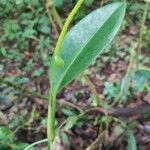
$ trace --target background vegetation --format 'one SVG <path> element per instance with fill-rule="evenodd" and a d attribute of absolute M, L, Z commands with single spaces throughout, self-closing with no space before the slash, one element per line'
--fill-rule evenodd
<path fill-rule="evenodd" d="M 57 126 L 59 126 L 65 121 L 65 125 L 60 127 L 61 130 L 57 145 L 63 149 L 89 150 L 100 147 L 102 149 L 116 149 L 121 150 L 125 149 L 134 150 L 137 148 L 140 150 L 148 150 L 150 147 L 150 125 L 148 112 L 150 112 L 150 54 L 150 12 L 148 11 L 149 3 L 143 0 L 128 0 L 126 16 L 123 23 L 122 28 L 110 47 L 83 73 L 74 81 L 68 86 L 58 95 Z M 47 97 L 49 89 L 48 72 L 49 65 L 53 51 L 63 24 L 68 14 L 75 4 L 76 0 L 53 0 L 53 4 L 42 0 L 0 0 L 0 93 L 0 150 L 22 150 L 29 144 L 42 139 L 46 138 L 47 106 Z M 72 24 L 73 25 L 88 14 L 93 10 L 108 3 L 119 1 L 117 0 L 85 0 L 85 3 L 76 16 Z M 43 144 L 38 146 L 39 149 L 44 149 L 45 145 Z"/>

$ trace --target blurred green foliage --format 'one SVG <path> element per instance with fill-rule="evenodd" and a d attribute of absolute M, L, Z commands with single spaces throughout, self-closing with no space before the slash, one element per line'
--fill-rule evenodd
<path fill-rule="evenodd" d="M 17 142 L 17 140 L 16 140 L 14 135 L 12 131 L 5 127 L 0 127 L 0 149 L 2 150 L 6 150 L 10 149 L 15 150 L 21 150 L 28 146 L 28 144 L 26 143 Z M 34 150 L 34 148 L 30 149 L 33 150 Z"/>
<path fill-rule="evenodd" d="M 55 43 L 52 38 L 53 34 L 52 29 L 45 7 L 45 0 L 0 0 L 0 72 L 0 77 L 2 76 L 5 81 L 9 81 L 21 86 L 27 83 L 31 83 L 31 79 L 37 82 L 40 77 L 45 77 L 47 72 L 45 68 L 49 66 L 50 58 L 52 51 L 53 47 Z M 107 77 L 103 72 L 104 64 L 108 64 L 112 63 L 117 64 L 119 60 L 123 60 L 129 63 L 129 57 L 132 45 L 136 42 L 139 33 L 140 23 L 143 14 L 144 6 L 145 2 L 140 0 L 127 0 L 128 3 L 126 19 L 124 20 L 122 29 L 123 33 L 127 34 L 130 41 L 125 44 L 127 38 L 122 42 L 116 40 L 108 50 L 104 53 L 102 57 L 95 62 L 97 70 L 101 77 L 103 82 L 103 90 L 102 92 L 105 96 L 106 100 L 114 100 L 119 93 L 121 89 L 121 81 L 111 82 L 107 81 Z M 17 118 L 11 123 L 10 122 L 9 128 L 5 127 L 0 124 L 0 150 L 9 150 L 7 149 L 21 150 L 29 144 L 20 142 L 15 136 L 13 132 L 14 128 L 15 128 L 25 122 L 22 118 L 20 122 Z M 147 84 L 150 80 L 150 76 L 149 71 L 143 70 L 138 70 L 140 71 L 133 70 L 132 75 L 129 80 L 129 87 L 124 95 L 125 99 L 129 99 L 133 96 L 133 92 L 147 92 Z M 143 55 L 139 58 L 142 65 L 149 65 L 150 59 L 148 54 L 150 45 L 149 38 L 150 40 L 150 33 L 149 22 L 146 22 L 146 25 L 143 31 L 143 42 L 141 42 Z M 66 11 L 68 5 L 68 9 L 74 5 L 77 0 L 53 0 L 55 6 L 62 17 L 67 16 Z M 86 15 L 95 7 L 97 7 L 95 2 L 98 2 L 98 0 L 85 0 L 85 5 L 80 9 L 79 13 L 75 16 L 75 21 L 81 19 Z M 5 85 L 1 85 L 1 98 L 0 102 L 9 103 L 9 99 L 15 96 L 20 91 L 12 91 L 12 88 L 10 88 Z M 62 111 L 63 115 L 70 117 L 66 128 L 70 128 L 79 122 L 78 118 L 74 117 L 75 113 L 65 108 Z M 9 76 L 6 66 L 10 66 L 8 65 L 11 64 L 10 69 L 17 67 L 23 72 L 23 75 L 12 76 L 12 75 Z M 113 120 L 109 117 L 96 117 L 96 125 L 102 123 L 105 127 Z M 135 139 L 132 133 L 128 133 L 128 141 L 129 147 L 135 147 Z M 74 103 L 78 102 L 79 96 L 76 96 L 78 91 L 76 90 L 74 95 L 72 96 L 72 100 Z M 137 33 L 132 35 L 130 27 L 136 27 Z M 111 0 L 107 3 L 118 1 L 119 0 Z M 68 138 L 64 134 L 64 142 Z M 147 18 L 150 19 L 150 14 L 149 12 Z M 123 129 L 119 127 L 121 134 Z M 24 117 L 21 113 L 20 117 Z M 123 77 L 122 81 L 126 79 Z M 93 92 L 91 95 L 93 96 Z M 115 129 L 115 131 L 119 129 Z"/>

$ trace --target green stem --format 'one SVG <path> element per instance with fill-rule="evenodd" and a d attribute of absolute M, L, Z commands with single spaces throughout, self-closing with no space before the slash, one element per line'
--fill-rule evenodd
<path fill-rule="evenodd" d="M 47 129 L 48 145 L 48 150 L 52 150 L 52 144 L 54 140 L 55 136 L 55 119 L 56 103 L 56 93 L 54 93 L 58 91 L 51 90 L 53 89 L 53 86 L 51 82 L 51 89 L 49 92 L 48 105 L 48 116 Z M 61 45 L 68 28 L 70 24 L 73 19 L 74 16 L 77 12 L 84 1 L 85 0 L 79 0 L 69 15 L 64 25 L 61 33 L 58 40 L 54 53 L 55 60 L 54 65 L 57 65 L 57 61 L 58 63 L 60 60 L 59 67 L 63 64 L 63 60 L 61 60 L 60 56 L 59 58 L 59 53 Z M 53 74 L 52 77 L 55 76 L 55 70 L 53 70 Z M 57 60 L 58 58 L 58 62 Z"/>
<path fill-rule="evenodd" d="M 54 140 L 55 136 L 55 117 L 56 103 L 55 105 L 56 101 L 56 97 L 54 93 L 52 95 L 52 89 L 51 91 L 50 89 L 48 103 L 49 101 L 48 106 L 48 113 L 47 128 L 48 143 L 48 150 L 52 150 L 52 144 Z"/>
<path fill-rule="evenodd" d="M 43 139 L 45 140 L 41 140 L 31 144 L 24 149 L 25 150 L 29 150 L 36 145 L 47 142 L 49 140 L 47 139 Z"/>
<path fill-rule="evenodd" d="M 59 51 L 63 40 L 66 33 L 70 24 L 73 19 L 73 18 L 81 6 L 84 1 L 85 0 L 78 0 L 77 4 L 75 6 L 69 15 L 64 25 L 61 33 L 58 40 L 54 53 L 55 55 L 59 55 Z"/>

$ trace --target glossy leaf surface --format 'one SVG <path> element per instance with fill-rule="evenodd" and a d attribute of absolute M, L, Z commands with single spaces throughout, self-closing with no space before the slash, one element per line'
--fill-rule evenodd
<path fill-rule="evenodd" d="M 63 41 L 60 51 L 60 56 L 63 60 L 64 61 L 64 65 L 60 67 L 58 67 L 55 63 L 54 59 L 52 59 L 51 66 L 51 86 L 55 92 L 61 89 L 77 76 L 80 73 L 89 66 L 92 61 L 102 52 L 104 51 L 113 39 L 120 27 L 125 14 L 125 10 L 127 4 L 118 2 L 119 3 L 116 3 L 110 4 L 94 11 L 83 19 L 72 28 L 66 35 Z"/>

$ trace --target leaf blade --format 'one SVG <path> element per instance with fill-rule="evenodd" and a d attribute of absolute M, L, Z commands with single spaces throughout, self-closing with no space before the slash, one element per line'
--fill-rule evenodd
<path fill-rule="evenodd" d="M 108 46 L 116 34 L 120 26 L 124 16 L 125 12 L 125 7 L 126 7 L 125 3 L 113 3 L 101 8 L 96 10 L 82 20 L 70 30 L 64 39 L 60 50 L 60 56 L 64 61 L 65 63 L 63 67 L 56 67 L 55 65 L 54 58 L 51 65 L 51 85 L 54 89 L 54 91 L 60 90 L 61 89 L 66 85 L 73 79 L 91 63 L 96 57 L 99 54 Z"/>
<path fill-rule="evenodd" d="M 133 133 L 131 133 L 133 132 L 129 130 L 128 133 L 128 150 L 137 150 L 137 146 L 135 137 Z"/>

